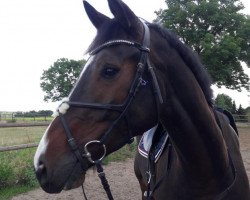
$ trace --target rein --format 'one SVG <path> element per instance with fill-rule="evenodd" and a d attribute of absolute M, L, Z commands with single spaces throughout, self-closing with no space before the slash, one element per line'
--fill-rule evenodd
<path fill-rule="evenodd" d="M 90 103 L 82 102 L 78 102 L 67 100 L 63 101 L 57 109 L 57 113 L 59 117 L 64 128 L 65 133 L 69 146 L 79 162 L 83 171 L 86 172 L 88 168 L 88 163 L 87 165 L 86 159 L 91 163 L 95 165 L 97 169 L 98 175 L 109 200 L 114 200 L 107 180 L 103 171 L 101 162 L 106 155 L 106 149 L 105 142 L 110 135 L 114 127 L 123 119 L 125 120 L 128 127 L 129 132 L 128 137 L 122 144 L 119 144 L 119 148 L 120 147 L 127 143 L 131 143 L 133 139 L 129 123 L 127 112 L 133 100 L 140 88 L 142 86 L 146 85 L 147 81 L 143 80 L 142 76 L 145 71 L 147 65 L 153 84 L 153 88 L 156 100 L 157 108 L 157 113 L 160 105 L 163 101 L 163 100 L 159 86 L 154 70 L 153 66 L 150 62 L 149 58 L 150 34 L 148 26 L 142 21 L 144 28 L 144 32 L 143 41 L 142 45 L 138 43 L 125 40 L 112 40 L 105 43 L 101 45 L 91 52 L 90 55 L 94 55 L 96 54 L 105 48 L 112 46 L 123 45 L 130 46 L 138 49 L 141 53 L 139 62 L 137 65 L 137 69 L 136 73 L 129 90 L 128 94 L 123 103 L 119 105 L 113 104 Z M 108 129 L 101 137 L 100 140 L 92 140 L 85 144 L 84 149 L 84 154 L 82 154 L 71 132 L 64 115 L 70 107 L 83 108 L 87 108 L 103 110 L 109 110 L 121 113 Z M 103 149 L 103 153 L 98 159 L 93 159 L 88 147 L 92 144 L 95 144 Z M 63 105 L 65 106 L 65 111 L 60 107 Z M 87 200 L 84 190 L 83 191 L 84 195 Z"/>

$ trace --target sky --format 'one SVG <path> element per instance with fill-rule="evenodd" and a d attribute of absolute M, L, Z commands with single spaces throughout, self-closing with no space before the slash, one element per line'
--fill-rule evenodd
<path fill-rule="evenodd" d="M 84 53 L 88 46 L 91 42 L 97 32 L 86 15 L 81 0 L 2 0 L 0 2 L 0 111 L 54 110 L 58 103 L 47 103 L 43 101 L 44 93 L 40 87 L 40 79 L 42 72 L 50 67 L 57 59 L 65 57 L 66 58 L 78 60 L 85 58 Z M 156 18 L 154 11 L 166 8 L 165 0 L 123 0 L 137 15 L 149 21 L 151 21 Z M 222 89 L 219 90 L 215 88 L 214 94 L 223 93 L 230 95 L 235 100 L 237 105 L 242 104 L 243 107 L 250 106 L 250 93 L 245 90 L 238 92 Z M 88 0 L 96 9 L 111 17 L 106 0 Z M 249 0 L 242 1 L 246 8 L 243 12 L 250 15 L 250 4 Z M 250 77 L 250 69 L 248 68 L 247 72 Z"/>

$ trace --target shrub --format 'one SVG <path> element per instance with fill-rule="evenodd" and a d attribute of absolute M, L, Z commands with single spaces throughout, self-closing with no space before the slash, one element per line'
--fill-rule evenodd
<path fill-rule="evenodd" d="M 12 184 L 10 183 L 14 176 L 12 168 L 10 168 L 10 167 L 6 162 L 5 164 L 4 162 L 0 164 L 0 188 L 6 187 L 7 185 Z"/>
<path fill-rule="evenodd" d="M 0 164 L 0 188 L 4 188 L 13 187 L 13 185 L 23 185 L 33 187 L 37 185 L 37 183 L 34 172 L 33 167 L 33 158 L 35 149 L 26 149 L 22 150 L 9 152 L 3 152 L 0 156 L 1 163 Z"/>

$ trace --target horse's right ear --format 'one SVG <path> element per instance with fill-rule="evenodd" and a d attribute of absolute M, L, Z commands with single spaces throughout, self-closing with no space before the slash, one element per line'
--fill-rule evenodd
<path fill-rule="evenodd" d="M 97 10 L 86 1 L 84 0 L 83 2 L 85 10 L 89 18 L 92 23 L 96 28 L 97 29 L 99 29 L 103 23 L 109 20 L 110 18 L 97 11 Z"/>

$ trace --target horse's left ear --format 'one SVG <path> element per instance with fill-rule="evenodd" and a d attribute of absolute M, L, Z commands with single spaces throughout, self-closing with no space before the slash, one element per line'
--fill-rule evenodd
<path fill-rule="evenodd" d="M 108 2 L 110 10 L 114 16 L 121 24 L 125 29 L 130 30 L 137 30 L 141 28 L 142 26 L 142 24 L 140 20 L 128 6 L 120 0 L 108 0 Z"/>
<path fill-rule="evenodd" d="M 83 2 L 85 10 L 89 18 L 92 23 L 96 28 L 97 29 L 99 29 L 102 25 L 102 24 L 110 19 L 110 18 L 106 16 L 99 12 L 86 1 L 84 0 Z"/>

